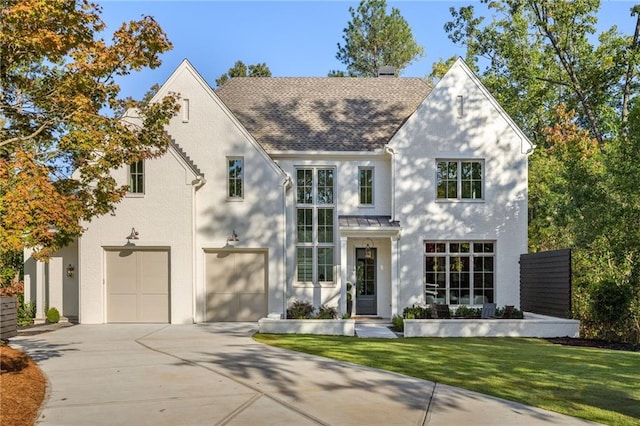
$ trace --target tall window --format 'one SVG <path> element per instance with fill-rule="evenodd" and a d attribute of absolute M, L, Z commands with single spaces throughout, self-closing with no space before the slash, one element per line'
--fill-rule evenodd
<path fill-rule="evenodd" d="M 144 160 L 140 160 L 131 164 L 129 168 L 129 192 L 136 194 L 144 194 Z"/>
<path fill-rule="evenodd" d="M 361 205 L 373 205 L 374 203 L 373 199 L 374 187 L 374 168 L 359 168 L 359 175 L 358 179 L 359 185 L 359 201 Z"/>
<path fill-rule="evenodd" d="M 461 161 L 463 160 L 438 160 L 437 165 L 437 199 L 483 199 L 483 162 L 479 160 Z"/>
<path fill-rule="evenodd" d="M 445 303 L 455 305 L 493 303 L 495 299 L 495 243 L 491 242 L 425 242 L 425 278 L 427 302 Z"/>
<path fill-rule="evenodd" d="M 296 170 L 296 250 L 297 282 L 334 282 L 334 259 L 335 245 L 334 241 L 335 219 L 334 189 L 335 185 L 335 170 L 330 168 L 302 168 Z"/>
<path fill-rule="evenodd" d="M 244 183 L 243 185 L 244 177 L 244 161 L 242 157 L 227 157 L 228 173 L 227 185 L 228 189 L 228 199 L 242 199 L 244 195 Z"/>

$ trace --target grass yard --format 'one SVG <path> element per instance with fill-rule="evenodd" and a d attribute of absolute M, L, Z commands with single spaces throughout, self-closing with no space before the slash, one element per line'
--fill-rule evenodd
<path fill-rule="evenodd" d="M 556 345 L 541 339 L 499 338 L 415 338 L 390 340 L 324 336 L 255 334 L 255 340 L 270 345 L 387 370 L 431 381 L 463 388 L 549 410 L 606 424 L 625 425 L 637 425 L 640 421 L 640 353 Z"/>

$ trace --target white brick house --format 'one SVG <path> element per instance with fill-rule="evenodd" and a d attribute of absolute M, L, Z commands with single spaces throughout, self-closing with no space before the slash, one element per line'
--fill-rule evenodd
<path fill-rule="evenodd" d="M 47 265 L 29 258 L 25 265 L 26 300 L 36 300 L 40 318 L 45 306 L 55 306 L 65 315 L 83 323 L 253 321 L 272 313 L 282 314 L 293 300 L 309 300 L 316 306 L 327 304 L 346 312 L 346 282 L 358 283 L 357 314 L 389 318 L 416 302 L 437 301 L 454 305 L 479 305 L 486 301 L 519 306 L 519 255 L 527 251 L 527 158 L 533 146 L 463 62 L 458 60 L 434 88 L 416 78 L 234 78 L 214 91 L 187 60 L 181 63 L 155 97 L 171 92 L 181 93 L 182 110 L 166 128 L 174 141 L 165 156 L 113 172 L 118 182 L 129 183 L 131 192 L 118 206 L 115 215 L 95 218 L 79 241 L 56 254 Z M 424 293 L 426 283 L 438 285 L 436 294 Z"/>

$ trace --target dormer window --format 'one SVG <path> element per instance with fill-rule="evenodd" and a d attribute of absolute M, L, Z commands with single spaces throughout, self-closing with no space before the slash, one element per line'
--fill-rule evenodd
<path fill-rule="evenodd" d="M 144 194 L 144 163 L 143 159 L 129 165 L 129 193 L 136 194 Z"/>

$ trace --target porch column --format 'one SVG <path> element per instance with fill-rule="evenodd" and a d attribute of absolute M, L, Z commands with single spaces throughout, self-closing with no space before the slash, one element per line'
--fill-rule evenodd
<path fill-rule="evenodd" d="M 340 240 L 340 280 L 338 284 L 340 285 L 340 301 L 339 305 L 340 313 L 343 314 L 347 312 L 347 306 L 346 301 L 347 293 L 346 289 L 347 277 L 347 237 L 341 235 Z"/>
<path fill-rule="evenodd" d="M 401 315 L 401 312 L 398 312 L 399 285 L 400 285 L 398 266 L 399 250 L 399 244 L 400 236 L 398 235 L 391 238 L 391 316 L 397 315 Z"/>
<path fill-rule="evenodd" d="M 45 293 L 46 289 L 46 285 L 45 281 L 46 277 L 45 270 L 45 263 L 41 261 L 36 261 L 35 269 L 36 281 L 36 294 L 35 296 L 36 310 L 34 322 L 36 324 L 41 324 L 45 322 L 45 311 L 46 295 Z"/>
<path fill-rule="evenodd" d="M 64 310 L 63 301 L 63 294 L 64 278 L 66 273 L 62 256 L 50 257 L 49 263 L 48 286 L 48 307 L 54 307 L 59 310 L 61 316 L 62 318 Z"/>

